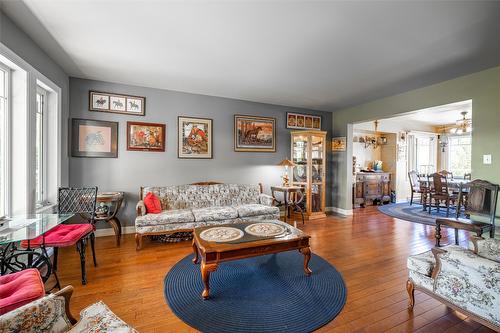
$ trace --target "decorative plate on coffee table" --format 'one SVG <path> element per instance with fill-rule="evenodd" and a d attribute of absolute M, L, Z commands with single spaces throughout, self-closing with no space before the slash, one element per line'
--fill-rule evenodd
<path fill-rule="evenodd" d="M 203 240 L 213 242 L 228 242 L 237 240 L 243 237 L 244 233 L 242 230 L 236 228 L 230 227 L 216 227 L 201 231 L 200 236 Z"/>
<path fill-rule="evenodd" d="M 277 236 L 283 234 L 286 230 L 287 229 L 283 226 L 279 225 L 275 223 L 255 223 L 250 225 L 245 228 L 245 232 L 254 236 L 263 237 L 272 237 Z"/>

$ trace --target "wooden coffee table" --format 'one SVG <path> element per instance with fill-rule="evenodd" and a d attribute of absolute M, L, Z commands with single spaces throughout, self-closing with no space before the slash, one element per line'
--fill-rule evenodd
<path fill-rule="evenodd" d="M 279 235 L 273 236 L 272 232 L 279 232 L 280 227 L 268 226 L 261 222 L 250 222 L 194 228 L 194 235 L 192 244 L 194 253 L 193 263 L 197 264 L 201 256 L 201 274 L 204 285 L 204 289 L 201 296 L 205 299 L 208 299 L 210 289 L 209 285 L 210 273 L 215 272 L 219 264 L 223 262 L 288 251 L 293 250 L 297 250 L 304 255 L 304 259 L 303 266 L 306 276 L 310 276 L 312 272 L 308 266 L 311 257 L 311 253 L 309 243 L 310 236 L 304 233 L 298 229 L 278 221 L 266 221 L 265 223 L 273 224 L 285 228 L 286 232 Z M 262 232 L 266 233 L 266 229 L 270 236 L 259 236 Z"/>

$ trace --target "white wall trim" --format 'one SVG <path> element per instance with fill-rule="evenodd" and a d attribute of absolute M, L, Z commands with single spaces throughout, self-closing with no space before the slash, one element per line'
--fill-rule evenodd
<path fill-rule="evenodd" d="M 98 229 L 94 232 L 96 237 L 113 236 L 115 235 L 114 232 L 113 228 L 104 228 L 102 229 Z M 135 227 L 136 226 L 125 226 L 123 227 L 122 228 L 122 234 L 132 234 L 136 232 Z"/>
<path fill-rule="evenodd" d="M 325 207 L 325 211 L 328 212 L 333 212 L 342 215 L 346 216 L 350 216 L 353 215 L 353 210 L 351 209 L 348 210 L 337 207 Z"/>

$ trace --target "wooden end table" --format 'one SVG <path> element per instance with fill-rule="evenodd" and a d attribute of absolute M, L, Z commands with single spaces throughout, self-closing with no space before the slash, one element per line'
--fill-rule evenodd
<path fill-rule="evenodd" d="M 192 244 L 194 253 L 193 263 L 197 264 L 201 256 L 201 263 L 200 267 L 204 288 L 202 295 L 203 299 L 208 299 L 210 289 L 209 284 L 210 274 L 216 271 L 220 263 L 235 260 L 276 253 L 294 250 L 298 250 L 304 257 L 303 268 L 306 276 L 310 276 L 312 272 L 308 266 L 311 256 L 311 252 L 309 242 L 310 236 L 298 229 L 278 221 L 268 221 L 285 227 L 289 231 L 283 236 L 279 237 L 258 237 L 248 234 L 243 230 L 250 225 L 264 222 L 257 222 L 239 223 L 195 228 L 193 234 L 194 235 Z M 199 236 L 203 231 L 220 227 L 225 227 L 236 228 L 243 231 L 244 235 L 238 240 L 231 242 L 221 242 L 207 241 Z"/>
<path fill-rule="evenodd" d="M 117 214 L 121 207 L 124 197 L 124 192 L 98 192 L 96 200 L 96 213 L 95 222 L 104 221 L 110 224 L 113 228 L 115 234 L 116 244 L 118 246 L 120 246 L 120 238 L 122 234 L 122 230 L 121 223 L 117 216 Z M 105 206 L 105 208 L 101 213 L 100 209 L 103 209 Z"/>

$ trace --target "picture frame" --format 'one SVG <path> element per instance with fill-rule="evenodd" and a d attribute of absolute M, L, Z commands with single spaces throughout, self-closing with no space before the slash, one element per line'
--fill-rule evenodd
<path fill-rule="evenodd" d="M 134 151 L 157 152 L 164 152 L 166 145 L 166 124 L 158 123 L 134 122 L 127 121 L 127 151 Z"/>
<path fill-rule="evenodd" d="M 183 159 L 213 159 L 213 120 L 208 118 L 201 118 L 182 116 L 178 116 L 178 158 Z"/>
<path fill-rule="evenodd" d="M 129 95 L 111 93 L 89 90 L 89 111 L 111 113 L 125 114 L 130 115 L 141 116 L 145 116 L 145 107 L 146 99 L 145 97 Z"/>
<path fill-rule="evenodd" d="M 346 137 L 335 137 L 333 138 L 332 139 L 332 151 L 335 152 L 342 152 L 346 151 Z"/>
<path fill-rule="evenodd" d="M 71 122 L 71 155 L 74 157 L 89 157 L 112 158 L 118 158 L 118 123 L 116 122 L 84 119 L 73 118 Z"/>
<path fill-rule="evenodd" d="M 321 130 L 321 116 L 315 115 L 296 113 L 287 112 L 286 117 L 286 129 L 298 129 L 317 130 Z"/>
<path fill-rule="evenodd" d="M 252 116 L 244 115 L 234 115 L 234 152 L 276 152 L 276 119 L 271 117 Z"/>

